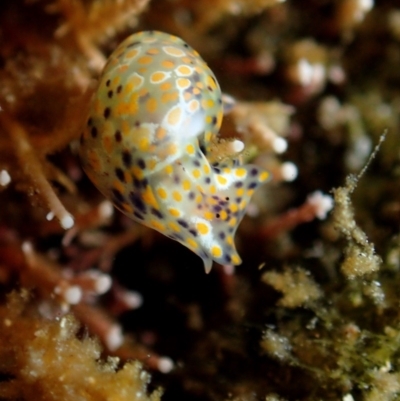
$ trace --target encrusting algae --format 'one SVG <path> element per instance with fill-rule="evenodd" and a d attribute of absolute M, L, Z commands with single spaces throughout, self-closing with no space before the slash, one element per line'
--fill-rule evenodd
<path fill-rule="evenodd" d="M 400 398 L 400 319 L 398 314 L 400 270 L 400 132 L 399 5 L 393 0 L 379 2 L 347 0 L 321 2 L 209 0 L 84 0 L 7 0 L 0 3 L 0 313 L 0 398 L 6 400 L 113 399 L 317 401 L 392 401 Z M 169 84 L 168 63 L 156 71 L 150 69 L 164 62 L 160 54 L 142 54 L 142 71 L 127 71 L 129 78 L 146 75 L 145 91 L 120 93 L 124 99 L 137 96 L 143 103 L 114 102 L 119 84 L 107 85 L 103 69 L 121 43 L 148 31 L 161 32 L 199 53 L 185 61 L 199 62 L 196 74 L 185 64 L 179 69 L 183 99 L 164 122 L 162 114 L 169 98 L 148 84 L 164 77 Z M 186 146 L 149 148 L 155 144 L 143 137 L 129 175 L 124 169 L 134 157 L 116 150 L 94 182 L 108 184 L 107 175 L 119 181 L 107 200 L 88 179 L 79 158 L 80 138 L 93 145 L 93 128 L 112 127 L 115 142 L 126 127 L 124 109 L 140 128 L 163 128 L 163 123 L 187 122 L 192 131 L 182 130 Z M 249 164 L 257 170 L 252 186 L 265 170 L 272 176 L 269 183 L 248 189 L 245 204 L 226 193 L 249 173 Z M 189 249 L 120 213 L 138 213 L 153 227 L 184 243 Z M 189 248 L 208 249 L 207 266 L 215 259 L 214 267 L 207 276 L 200 260 Z M 100 82 L 102 105 L 88 127 L 89 114 Z M 156 151 L 164 164 L 157 177 L 150 175 L 149 165 Z M 360 174 L 384 131 L 387 137 L 366 170 Z M 212 83 L 219 88 L 211 99 L 202 89 Z M 186 174 L 196 199 L 185 198 Z M 222 223 L 234 230 L 242 219 L 233 239 L 228 238 Z M 106 152 L 114 143 L 106 139 L 97 149 Z M 172 213 L 185 213 L 184 228 Z M 181 116 L 199 116 L 192 125 Z M 176 174 L 168 175 L 172 158 Z M 118 111 L 122 121 L 109 120 Z M 124 193 L 130 181 L 138 186 Z M 164 132 L 158 129 L 160 144 Z"/>

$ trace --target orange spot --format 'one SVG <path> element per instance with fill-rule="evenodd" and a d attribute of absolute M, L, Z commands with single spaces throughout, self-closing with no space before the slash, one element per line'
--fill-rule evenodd
<path fill-rule="evenodd" d="M 177 146 L 174 144 L 170 144 L 169 146 L 168 144 L 166 151 L 169 156 L 172 155 L 176 154 L 177 152 Z"/>
<path fill-rule="evenodd" d="M 192 58 L 188 57 L 182 57 L 181 61 L 186 64 L 189 64 L 192 60 L 193 62 Z"/>
<path fill-rule="evenodd" d="M 152 48 L 146 51 L 148 52 L 145 53 L 152 55 L 160 54 L 158 53 L 160 52 L 159 49 L 155 48 Z"/>
<path fill-rule="evenodd" d="M 124 193 L 125 192 L 125 188 L 123 184 L 118 180 L 115 180 L 113 183 L 113 187 L 121 193 Z"/>
<path fill-rule="evenodd" d="M 170 89 L 171 89 L 172 85 L 170 82 L 166 82 L 162 84 L 161 84 L 160 88 L 162 91 L 166 91 Z"/>
<path fill-rule="evenodd" d="M 167 131 L 164 128 L 160 127 L 158 129 L 157 127 L 156 133 L 156 137 L 158 140 L 162 140 L 166 135 Z"/>
<path fill-rule="evenodd" d="M 189 101 L 190 98 L 191 100 L 192 94 L 189 92 L 184 92 L 183 96 L 185 101 Z"/>
<path fill-rule="evenodd" d="M 130 131 L 130 127 L 129 123 L 125 120 L 123 120 L 121 124 L 121 128 L 122 132 L 124 135 L 128 135 Z"/>
<path fill-rule="evenodd" d="M 161 65 L 166 68 L 173 68 L 175 66 L 174 62 L 173 62 L 169 60 L 165 60 L 161 62 Z"/>
<path fill-rule="evenodd" d="M 178 99 L 179 93 L 176 91 L 175 91 L 171 93 L 163 93 L 161 97 L 162 104 L 163 103 L 168 103 L 166 102 L 176 101 L 177 97 Z"/>
<path fill-rule="evenodd" d="M 151 63 L 153 61 L 153 57 L 149 56 L 142 56 L 144 57 L 140 57 L 137 61 L 138 63 L 142 65 Z"/>
<path fill-rule="evenodd" d="M 157 100 L 155 98 L 151 98 L 147 100 L 146 105 L 147 110 L 151 113 L 154 113 L 157 109 Z"/>
<path fill-rule="evenodd" d="M 124 210 L 126 212 L 130 214 L 134 213 L 133 212 L 133 208 L 129 205 L 130 204 L 124 203 L 123 202 L 122 207 Z"/>
<path fill-rule="evenodd" d="M 131 173 L 130 175 L 128 171 L 125 171 L 124 174 L 125 183 L 130 184 L 132 183 L 132 178 Z"/>
<path fill-rule="evenodd" d="M 192 92 L 193 92 L 194 95 L 197 95 L 201 93 L 200 89 L 198 87 L 194 87 Z"/>
<path fill-rule="evenodd" d="M 178 67 L 177 70 L 178 73 L 184 76 L 187 76 L 192 74 L 192 69 L 186 65 L 182 65 Z"/>
<path fill-rule="evenodd" d="M 182 89 L 185 89 L 189 87 L 191 83 L 189 79 L 185 78 L 178 78 L 176 81 L 177 88 L 178 87 Z"/>
<path fill-rule="evenodd" d="M 100 159 L 97 153 L 92 149 L 88 151 L 88 161 L 93 170 L 97 172 L 101 170 L 101 164 Z"/>
<path fill-rule="evenodd" d="M 178 124 L 181 117 L 182 111 L 180 107 L 179 106 L 175 106 L 168 114 L 167 116 L 167 120 L 168 124 L 172 125 L 176 125 Z"/>
<path fill-rule="evenodd" d="M 151 75 L 150 80 L 153 83 L 157 83 L 161 82 L 168 77 L 167 76 L 164 72 L 157 71 Z"/>
<path fill-rule="evenodd" d="M 199 104 L 198 100 L 197 100 L 194 99 L 189 102 L 188 107 L 191 112 L 195 112 L 196 111 L 199 109 Z"/>
<path fill-rule="evenodd" d="M 108 154 L 112 154 L 111 153 L 113 149 L 113 141 L 111 137 L 106 135 L 104 136 L 103 137 L 103 146 L 105 150 Z"/>
<path fill-rule="evenodd" d="M 161 232 L 165 231 L 165 227 L 164 224 L 161 223 L 155 220 L 151 220 L 149 223 L 149 225 L 157 230 L 161 231 Z"/>
<path fill-rule="evenodd" d="M 181 57 L 185 55 L 184 51 L 176 47 L 170 46 L 164 46 L 163 49 L 165 53 L 171 56 L 176 57 Z"/>
<path fill-rule="evenodd" d="M 130 170 L 134 177 L 138 179 L 142 179 L 143 177 L 143 173 L 142 169 L 141 169 L 137 166 L 133 166 Z"/>
<path fill-rule="evenodd" d="M 147 162 L 147 167 L 148 165 L 149 170 L 153 170 L 156 166 L 157 164 L 157 160 L 153 158 L 151 159 Z"/>
<path fill-rule="evenodd" d="M 118 75 L 114 77 L 111 82 L 111 86 L 117 86 L 120 82 L 120 76 Z"/>
<path fill-rule="evenodd" d="M 129 66 L 125 64 L 123 65 L 118 68 L 118 72 L 121 73 L 123 73 L 128 70 Z"/>
<path fill-rule="evenodd" d="M 201 82 L 197 82 L 196 85 L 197 88 L 202 89 L 204 88 L 204 84 Z"/>
<path fill-rule="evenodd" d="M 139 52 L 139 50 L 137 49 L 133 49 L 125 53 L 125 58 L 130 58 L 128 59 L 135 57 Z"/>
<path fill-rule="evenodd" d="M 147 186 L 142 196 L 145 203 L 157 209 L 158 209 L 159 206 L 158 203 L 150 186 Z"/>
<path fill-rule="evenodd" d="M 146 151 L 149 149 L 149 144 L 150 146 L 149 139 L 147 138 L 140 138 L 139 142 L 139 146 L 138 146 L 140 150 L 145 152 Z"/>

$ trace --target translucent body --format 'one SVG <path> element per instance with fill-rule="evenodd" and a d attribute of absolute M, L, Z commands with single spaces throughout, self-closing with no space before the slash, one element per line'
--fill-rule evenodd
<path fill-rule="evenodd" d="M 214 75 L 196 51 L 180 39 L 162 32 L 150 31 L 133 34 L 120 44 L 110 57 L 104 69 L 93 101 L 85 130 L 81 138 L 80 155 L 86 173 L 102 193 L 113 202 L 118 209 L 133 219 L 164 234 L 186 246 L 202 258 L 207 272 L 211 269 L 212 260 L 222 264 L 240 264 L 241 260 L 235 249 L 233 237 L 251 196 L 255 189 L 269 177 L 268 173 L 253 165 L 239 166 L 236 160 L 224 165 L 210 165 L 207 156 L 212 140 L 218 132 L 222 119 L 223 110 L 220 89 Z"/>

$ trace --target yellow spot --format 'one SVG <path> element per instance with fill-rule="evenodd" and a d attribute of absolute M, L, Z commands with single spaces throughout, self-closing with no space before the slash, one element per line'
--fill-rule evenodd
<path fill-rule="evenodd" d="M 222 220 L 226 220 L 228 215 L 227 216 L 227 212 L 224 210 L 223 209 L 220 213 L 220 217 Z"/>
<path fill-rule="evenodd" d="M 158 196 L 163 199 L 166 199 L 167 197 L 167 193 L 165 189 L 163 188 L 158 188 L 157 191 Z"/>
<path fill-rule="evenodd" d="M 207 210 L 204 214 L 204 218 L 209 221 L 213 220 L 214 216 L 212 212 L 208 211 Z"/>
<path fill-rule="evenodd" d="M 204 84 L 201 82 L 197 82 L 196 85 L 197 88 L 202 89 L 204 88 Z"/>
<path fill-rule="evenodd" d="M 194 146 L 191 144 L 190 144 L 186 146 L 186 149 L 187 153 L 192 154 L 190 155 L 194 154 L 195 150 Z"/>
<path fill-rule="evenodd" d="M 238 211 L 238 207 L 236 203 L 232 203 L 231 205 L 230 203 L 230 207 L 229 205 L 231 211 L 234 213 Z"/>
<path fill-rule="evenodd" d="M 193 248 L 196 249 L 198 248 L 198 245 L 196 241 L 191 238 L 187 238 L 186 241 L 187 244 Z"/>
<path fill-rule="evenodd" d="M 244 200 L 243 199 L 239 205 L 239 207 L 241 210 L 245 209 L 246 205 L 246 201 Z"/>
<path fill-rule="evenodd" d="M 177 88 L 178 87 L 182 89 L 185 89 L 189 87 L 190 87 L 190 80 L 186 78 L 178 78 L 176 81 Z"/>
<path fill-rule="evenodd" d="M 125 189 L 124 185 L 118 180 L 115 180 L 113 183 L 113 187 L 121 193 L 124 193 Z"/>
<path fill-rule="evenodd" d="M 164 82 L 166 83 L 162 83 L 160 86 L 160 88 L 162 91 L 166 91 L 170 89 L 171 89 L 172 85 L 170 82 Z"/>
<path fill-rule="evenodd" d="M 182 200 L 182 196 L 178 191 L 174 191 L 172 195 L 174 200 L 178 202 Z"/>
<path fill-rule="evenodd" d="M 222 250 L 220 246 L 214 245 L 211 249 L 211 253 L 214 258 L 220 258 L 222 255 Z"/>
<path fill-rule="evenodd" d="M 192 92 L 193 92 L 194 95 L 197 95 L 201 93 L 200 89 L 196 87 L 194 87 Z"/>
<path fill-rule="evenodd" d="M 207 115 L 205 119 L 205 121 L 208 125 L 209 124 L 212 122 L 212 116 L 208 115 Z"/>
<path fill-rule="evenodd" d="M 190 189 L 191 185 L 189 180 L 185 180 L 182 182 L 182 186 L 185 191 L 188 191 Z"/>
<path fill-rule="evenodd" d="M 170 214 L 174 217 L 179 217 L 181 216 L 181 212 L 178 209 L 174 208 L 169 208 L 168 210 Z"/>
<path fill-rule="evenodd" d="M 211 171 L 210 166 L 207 164 L 205 164 L 203 168 L 203 170 L 205 174 L 209 174 Z"/>
<path fill-rule="evenodd" d="M 143 65 L 144 64 L 148 64 L 152 62 L 153 61 L 153 57 L 149 56 L 142 56 L 144 57 L 140 57 L 137 61 L 138 63 Z"/>
<path fill-rule="evenodd" d="M 243 188 L 239 188 L 236 192 L 237 196 L 243 196 L 244 192 L 244 189 Z"/>
<path fill-rule="evenodd" d="M 150 186 L 147 186 L 142 196 L 144 202 L 149 205 L 157 209 L 158 209 L 159 206 L 158 203 Z"/>
<path fill-rule="evenodd" d="M 240 264 L 241 263 L 241 259 L 236 255 L 233 255 L 231 259 L 233 264 L 236 265 Z"/>
<path fill-rule="evenodd" d="M 210 188 L 210 192 L 212 195 L 216 193 L 216 188 L 213 184 Z"/>
<path fill-rule="evenodd" d="M 194 169 L 192 173 L 193 176 L 197 179 L 201 177 L 201 173 L 199 169 Z"/>
<path fill-rule="evenodd" d="M 183 57 L 181 60 L 183 63 L 188 64 L 192 61 L 193 61 L 193 59 L 189 57 Z"/>
<path fill-rule="evenodd" d="M 138 146 L 140 150 L 145 152 L 146 151 L 148 150 L 150 143 L 148 138 L 140 138 L 139 142 L 139 146 Z"/>
<path fill-rule="evenodd" d="M 251 190 L 249 190 L 247 191 L 247 195 L 250 197 L 253 195 L 254 191 L 252 188 Z"/>
<path fill-rule="evenodd" d="M 217 175 L 217 180 L 221 185 L 225 185 L 227 183 L 227 179 L 224 177 L 220 175 Z"/>
<path fill-rule="evenodd" d="M 177 68 L 177 72 L 182 75 L 185 76 L 191 75 L 192 73 L 192 69 L 186 65 L 181 65 Z"/>
<path fill-rule="evenodd" d="M 167 116 L 167 120 L 168 124 L 172 125 L 176 125 L 178 124 L 181 117 L 182 110 L 181 109 L 179 106 L 175 106 L 175 107 L 171 109 Z"/>
<path fill-rule="evenodd" d="M 211 140 L 212 136 L 212 132 L 208 131 L 205 133 L 205 141 L 208 142 Z"/>
<path fill-rule="evenodd" d="M 165 167 L 164 172 L 169 175 L 172 174 L 173 170 L 173 167 L 170 165 L 169 165 Z"/>
<path fill-rule="evenodd" d="M 131 170 L 130 170 L 134 177 L 138 179 L 142 179 L 143 177 L 143 173 L 142 169 L 141 169 L 137 166 L 136 165 L 132 167 Z"/>
<path fill-rule="evenodd" d="M 175 66 L 174 62 L 173 62 L 169 60 L 165 60 L 161 62 L 161 65 L 166 68 L 173 68 Z"/>
<path fill-rule="evenodd" d="M 209 231 L 209 227 L 204 223 L 200 223 L 202 222 L 198 223 L 197 222 L 196 228 L 197 226 L 197 229 L 201 235 L 206 235 Z"/>
<path fill-rule="evenodd" d="M 226 242 L 227 244 L 232 246 L 234 244 L 233 239 L 231 236 L 227 236 L 226 238 Z"/>
<path fill-rule="evenodd" d="M 173 222 L 169 222 L 168 225 L 172 230 L 176 232 L 180 232 L 181 230 L 181 229 L 177 223 Z"/>
<path fill-rule="evenodd" d="M 211 76 L 207 76 L 206 82 L 207 84 L 208 87 L 209 85 L 212 89 L 216 89 L 217 87 L 215 81 Z"/>
<path fill-rule="evenodd" d="M 164 46 L 163 49 L 165 53 L 171 56 L 178 57 L 182 57 L 185 55 L 184 51 L 176 47 L 170 46 Z"/>
<path fill-rule="evenodd" d="M 200 194 L 198 195 L 197 196 L 195 200 L 196 203 L 199 204 L 201 203 L 203 199 L 202 200 L 202 195 Z"/>
<path fill-rule="evenodd" d="M 184 95 L 183 96 L 185 101 L 189 101 L 189 100 L 192 96 L 190 92 L 184 92 Z"/>
<path fill-rule="evenodd" d="M 237 223 L 237 220 L 234 216 L 229 222 L 229 226 L 234 227 L 235 227 Z"/>
<path fill-rule="evenodd" d="M 165 231 L 165 227 L 164 224 L 161 223 L 155 220 L 151 220 L 149 223 L 150 226 L 162 232 L 163 231 Z"/>
<path fill-rule="evenodd" d="M 264 172 L 260 174 L 259 179 L 260 181 L 264 181 L 268 179 L 270 175 L 268 172 Z"/>
<path fill-rule="evenodd" d="M 215 102 L 211 99 L 203 99 L 201 103 L 203 108 L 208 109 L 206 108 L 211 108 L 215 106 Z"/>
<path fill-rule="evenodd" d="M 157 109 L 157 100 L 155 98 L 151 98 L 147 100 L 146 105 L 147 110 L 152 113 L 156 111 Z"/>
<path fill-rule="evenodd" d="M 239 168 L 235 170 L 235 175 L 240 178 L 243 177 L 245 177 L 247 173 L 246 169 L 242 168 Z"/>

